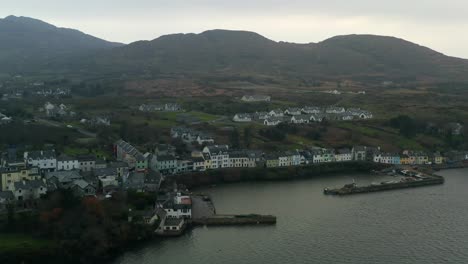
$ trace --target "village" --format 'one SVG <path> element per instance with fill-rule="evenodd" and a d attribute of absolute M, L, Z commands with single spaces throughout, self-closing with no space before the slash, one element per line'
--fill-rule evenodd
<path fill-rule="evenodd" d="M 180 139 L 186 143 L 197 144 L 201 148 L 192 151 L 190 156 L 178 156 L 175 147 L 168 144 L 158 144 L 152 152 L 143 152 L 128 142 L 120 139 L 114 143 L 113 160 L 104 160 L 91 155 L 83 156 L 69 156 L 50 150 L 27 151 L 23 153 L 23 158 L 19 159 L 15 149 L 10 149 L 1 156 L 0 170 L 1 174 L 0 214 L 5 213 L 8 207 L 13 205 L 25 210 L 34 210 L 37 200 L 49 192 L 60 189 L 70 190 L 77 197 L 95 196 L 104 199 L 111 198 L 114 192 L 123 191 L 147 192 L 157 194 L 157 204 L 145 211 L 129 211 L 129 222 L 135 214 L 141 216 L 146 224 L 158 223 L 155 232 L 162 235 L 179 235 L 191 220 L 192 196 L 188 193 L 175 187 L 170 190 L 160 190 L 161 185 L 165 180 L 169 180 L 176 175 L 205 172 L 211 170 L 262 168 L 269 169 L 299 166 L 311 166 L 326 163 L 366 162 L 402 166 L 408 165 L 429 166 L 438 166 L 468 163 L 468 152 L 453 151 L 445 153 L 428 153 L 417 151 L 406 150 L 401 153 L 386 153 L 378 147 L 358 146 L 352 148 L 332 149 L 313 147 L 282 152 L 266 153 L 258 150 L 242 149 L 233 149 L 226 145 L 217 145 L 213 138 L 201 132 L 186 127 L 173 127 L 171 131 L 171 137 Z"/>

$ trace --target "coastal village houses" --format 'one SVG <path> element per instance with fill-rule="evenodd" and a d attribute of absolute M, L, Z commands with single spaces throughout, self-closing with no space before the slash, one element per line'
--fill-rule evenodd
<path fill-rule="evenodd" d="M 130 169 L 134 169 L 138 171 L 146 171 L 148 168 L 148 158 L 133 146 L 123 140 L 118 140 L 114 145 L 114 152 L 118 161 L 123 161 L 128 164 Z"/>

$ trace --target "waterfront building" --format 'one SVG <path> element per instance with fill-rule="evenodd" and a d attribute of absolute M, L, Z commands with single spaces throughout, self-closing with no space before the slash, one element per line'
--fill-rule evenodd
<path fill-rule="evenodd" d="M 11 183 L 14 183 L 27 180 L 37 180 L 41 178 L 38 167 L 33 167 L 17 166 L 13 166 L 9 165 L 0 169 L 1 183 L 1 191 L 8 191 Z"/>
<path fill-rule="evenodd" d="M 57 162 L 56 155 L 54 150 L 49 150 L 51 151 L 38 151 L 24 152 L 24 159 L 27 166 L 35 167 L 39 168 L 41 172 L 46 172 L 55 171 L 57 167 Z"/>
<path fill-rule="evenodd" d="M 336 154 L 335 155 L 335 161 L 338 162 L 344 162 L 351 161 L 353 156 L 351 150 L 346 148 L 341 148 L 343 149 L 338 149 Z"/>
<path fill-rule="evenodd" d="M 229 147 L 226 145 L 214 145 L 212 146 L 208 146 L 204 147 L 203 152 L 204 154 L 208 154 L 210 156 L 211 164 L 211 169 L 226 168 L 230 167 L 229 166 Z"/>
<path fill-rule="evenodd" d="M 135 169 L 138 171 L 146 171 L 148 168 L 148 159 L 139 151 L 135 147 L 128 143 L 122 140 L 118 140 L 114 145 L 114 152 L 118 161 L 123 161 L 128 164 L 130 169 Z"/>
<path fill-rule="evenodd" d="M 61 154 L 57 159 L 57 170 L 61 171 L 64 170 L 79 170 L 80 168 L 80 163 L 78 159 L 76 158 L 71 157 L 64 154 Z"/>

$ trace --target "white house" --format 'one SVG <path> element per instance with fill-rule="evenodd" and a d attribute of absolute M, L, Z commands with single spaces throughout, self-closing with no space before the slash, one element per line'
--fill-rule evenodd
<path fill-rule="evenodd" d="M 287 115 L 300 115 L 301 113 L 301 109 L 299 108 L 288 108 L 283 112 Z"/>
<path fill-rule="evenodd" d="M 278 117 L 270 117 L 264 120 L 264 125 L 269 126 L 275 126 L 281 123 L 282 123 L 283 119 L 284 118 Z"/>
<path fill-rule="evenodd" d="M 191 219 L 192 217 L 192 201 L 190 196 L 186 196 L 182 195 L 179 193 L 173 197 L 171 197 L 161 205 L 166 212 L 166 217 L 169 218 L 180 218 Z"/>
<path fill-rule="evenodd" d="M 206 169 L 206 165 L 205 160 L 203 156 L 202 154 L 202 156 L 194 157 L 192 158 L 193 166 L 193 171 L 205 171 Z"/>
<path fill-rule="evenodd" d="M 268 114 L 272 117 L 283 117 L 284 115 L 283 111 L 280 109 L 273 109 L 275 110 L 271 110 Z"/>
<path fill-rule="evenodd" d="M 345 112 L 346 113 L 339 114 L 339 115 L 338 119 L 344 121 L 350 121 L 354 119 L 354 116 L 352 114 Z"/>
<path fill-rule="evenodd" d="M 246 113 L 240 113 L 242 114 L 237 114 L 233 117 L 233 121 L 236 122 L 251 122 L 252 120 L 252 116 L 250 114 Z"/>
<path fill-rule="evenodd" d="M 305 124 L 310 122 L 310 116 L 308 115 L 296 115 L 291 117 L 291 123 L 300 124 Z"/>
<path fill-rule="evenodd" d="M 229 166 L 229 147 L 226 145 L 215 145 L 211 146 L 207 146 L 203 149 L 203 153 L 207 153 L 210 157 L 211 163 L 211 169 L 224 168 L 228 168 Z"/>
<path fill-rule="evenodd" d="M 57 162 L 56 155 L 54 150 L 50 151 L 40 151 L 24 152 L 24 158 L 25 162 L 28 166 L 37 167 L 43 172 L 56 170 L 57 166 Z"/>
<path fill-rule="evenodd" d="M 257 112 L 253 114 L 253 119 L 260 120 L 264 120 L 269 117 L 269 113 L 267 112 Z"/>
<path fill-rule="evenodd" d="M 313 122 L 322 122 L 325 116 L 322 114 L 312 114 L 310 117 L 310 121 Z"/>
<path fill-rule="evenodd" d="M 335 155 L 335 161 L 338 162 L 344 162 L 351 161 L 353 156 L 351 150 L 345 148 L 343 149 L 339 149 Z"/>
<path fill-rule="evenodd" d="M 362 161 L 366 160 L 366 157 L 367 151 L 365 146 L 354 146 L 352 150 L 353 161 L 354 160 L 358 161 Z"/>
<path fill-rule="evenodd" d="M 203 134 L 198 134 L 198 135 L 196 139 L 196 140 L 199 145 L 208 144 L 206 143 L 210 144 L 213 144 L 214 142 L 214 141 L 213 137 Z"/>
<path fill-rule="evenodd" d="M 60 155 L 57 159 L 57 170 L 61 171 L 64 170 L 79 170 L 80 168 L 80 163 L 78 159 L 77 158 L 73 158 L 66 155 Z"/>
<path fill-rule="evenodd" d="M 79 165 L 79 169 L 84 172 L 88 172 L 93 170 L 95 167 L 96 161 L 96 157 L 94 156 L 79 156 L 78 159 Z"/>

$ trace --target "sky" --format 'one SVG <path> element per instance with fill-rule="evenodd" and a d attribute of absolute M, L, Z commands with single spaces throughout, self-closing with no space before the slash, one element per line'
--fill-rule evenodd
<path fill-rule="evenodd" d="M 431 48 L 450 56 L 468 58 L 468 0 L 314 0 L 130 0 L 0 0 L 0 17 L 11 15 L 33 17 L 61 27 L 73 28 L 106 40 L 127 43 L 139 40 L 151 40 L 163 35 L 175 33 L 198 33 L 212 29 L 225 29 L 253 31 L 273 40 L 301 43 L 319 42 L 336 35 L 355 34 L 373 34 L 399 37 Z"/>

